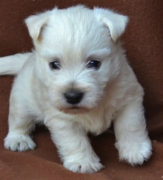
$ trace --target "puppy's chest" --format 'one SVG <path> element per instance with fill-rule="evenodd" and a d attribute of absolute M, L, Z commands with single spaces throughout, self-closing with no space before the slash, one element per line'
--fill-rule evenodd
<path fill-rule="evenodd" d="M 108 129 L 110 127 L 113 115 L 113 110 L 111 109 L 108 111 L 105 110 L 105 109 L 99 108 L 101 109 L 97 109 L 87 114 L 88 113 L 81 115 L 75 117 L 74 121 L 76 121 L 82 125 L 84 129 L 88 132 L 90 132 L 96 135 L 98 135 L 102 133 Z"/>

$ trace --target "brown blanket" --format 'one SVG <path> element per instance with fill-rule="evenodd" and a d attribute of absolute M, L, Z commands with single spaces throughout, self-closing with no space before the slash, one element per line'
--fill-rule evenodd
<path fill-rule="evenodd" d="M 56 147 L 51 141 L 49 132 L 43 128 L 38 128 L 34 135 L 34 139 L 37 144 L 36 150 L 21 153 L 19 152 L 12 152 L 4 149 L 3 144 L 3 140 L 7 133 L 7 121 L 9 102 L 9 96 L 13 77 L 0 77 L 0 180 L 135 180 L 139 179 L 152 180 L 159 180 L 163 179 L 163 72 L 163 0 L 79 0 L 31 0 L 1 0 L 0 5 L 0 56 L 8 55 L 19 52 L 31 50 L 32 44 L 23 21 L 28 16 L 34 13 L 47 9 L 51 9 L 56 5 L 63 8 L 77 4 L 84 4 L 90 7 L 96 6 L 105 7 L 109 7 L 120 13 L 128 15 L 130 19 L 126 32 L 122 38 L 126 49 L 128 58 L 140 82 L 145 90 L 145 99 L 144 103 L 146 112 L 147 126 L 150 136 L 153 141 L 153 155 L 151 159 L 142 166 L 133 167 L 123 162 L 119 162 L 117 151 L 114 146 L 115 139 L 113 134 L 106 133 L 98 137 L 94 137 L 91 139 L 93 147 L 100 158 L 105 167 L 102 171 L 94 174 L 76 174 L 67 170 L 63 167 L 57 154 Z"/>

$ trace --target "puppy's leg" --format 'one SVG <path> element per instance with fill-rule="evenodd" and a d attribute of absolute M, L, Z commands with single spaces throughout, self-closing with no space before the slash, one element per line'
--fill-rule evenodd
<path fill-rule="evenodd" d="M 9 131 L 9 132 L 6 138 L 5 137 L 5 142 L 4 144 L 5 148 L 14 151 L 26 151 L 30 149 L 34 149 L 36 145 L 29 135 L 30 129 L 33 125 L 29 120 L 28 117 L 24 117 L 14 116 L 16 117 L 10 116 L 9 119 L 9 121 L 13 123 L 10 123 Z"/>
<path fill-rule="evenodd" d="M 82 128 L 79 124 L 70 122 L 70 121 L 66 122 L 61 120 L 56 122 L 57 121 L 50 120 L 46 125 L 48 126 L 51 133 L 52 139 L 56 145 L 58 149 L 61 158 L 65 167 L 70 170 L 74 172 L 85 173 L 91 173 L 99 171 L 103 166 L 102 165 L 99 161 L 101 161 L 100 160 L 93 150 L 87 137 L 86 132 L 84 132 Z"/>
<path fill-rule="evenodd" d="M 36 145 L 35 144 L 29 135 L 32 129 L 33 131 L 35 124 L 31 116 L 26 113 L 26 109 L 22 103 L 20 103 L 18 99 L 13 100 L 15 101 L 10 101 L 9 120 L 9 132 L 7 136 L 4 141 L 5 141 L 4 144 L 5 148 L 14 151 L 25 151 L 30 149 L 34 149 Z M 12 97 L 11 98 L 12 100 Z"/>
<path fill-rule="evenodd" d="M 140 164 L 141 164 L 151 156 L 151 149 L 152 151 L 151 143 L 146 130 L 146 126 L 145 121 L 142 104 L 137 102 L 131 102 L 133 103 L 127 105 L 119 114 L 117 118 L 114 123 L 114 126 L 117 143 L 116 142 L 116 147 L 119 151 L 119 156 L 120 160 L 125 160 L 131 164 L 133 165 Z"/>

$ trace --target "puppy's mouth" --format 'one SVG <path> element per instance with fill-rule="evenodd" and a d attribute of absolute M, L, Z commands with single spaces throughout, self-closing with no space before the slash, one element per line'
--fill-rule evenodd
<path fill-rule="evenodd" d="M 73 106 L 70 107 L 64 108 L 59 109 L 63 112 L 69 114 L 80 114 L 85 113 L 91 110 L 85 107 Z"/>

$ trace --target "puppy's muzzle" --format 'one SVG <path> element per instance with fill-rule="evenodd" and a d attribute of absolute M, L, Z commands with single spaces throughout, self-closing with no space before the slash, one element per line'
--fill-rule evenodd
<path fill-rule="evenodd" d="M 68 91 L 64 93 L 64 96 L 67 102 L 67 103 L 72 104 L 74 104 L 72 105 L 80 103 L 84 95 L 84 93 L 78 90 L 74 89 L 72 89 L 68 90 Z"/>

